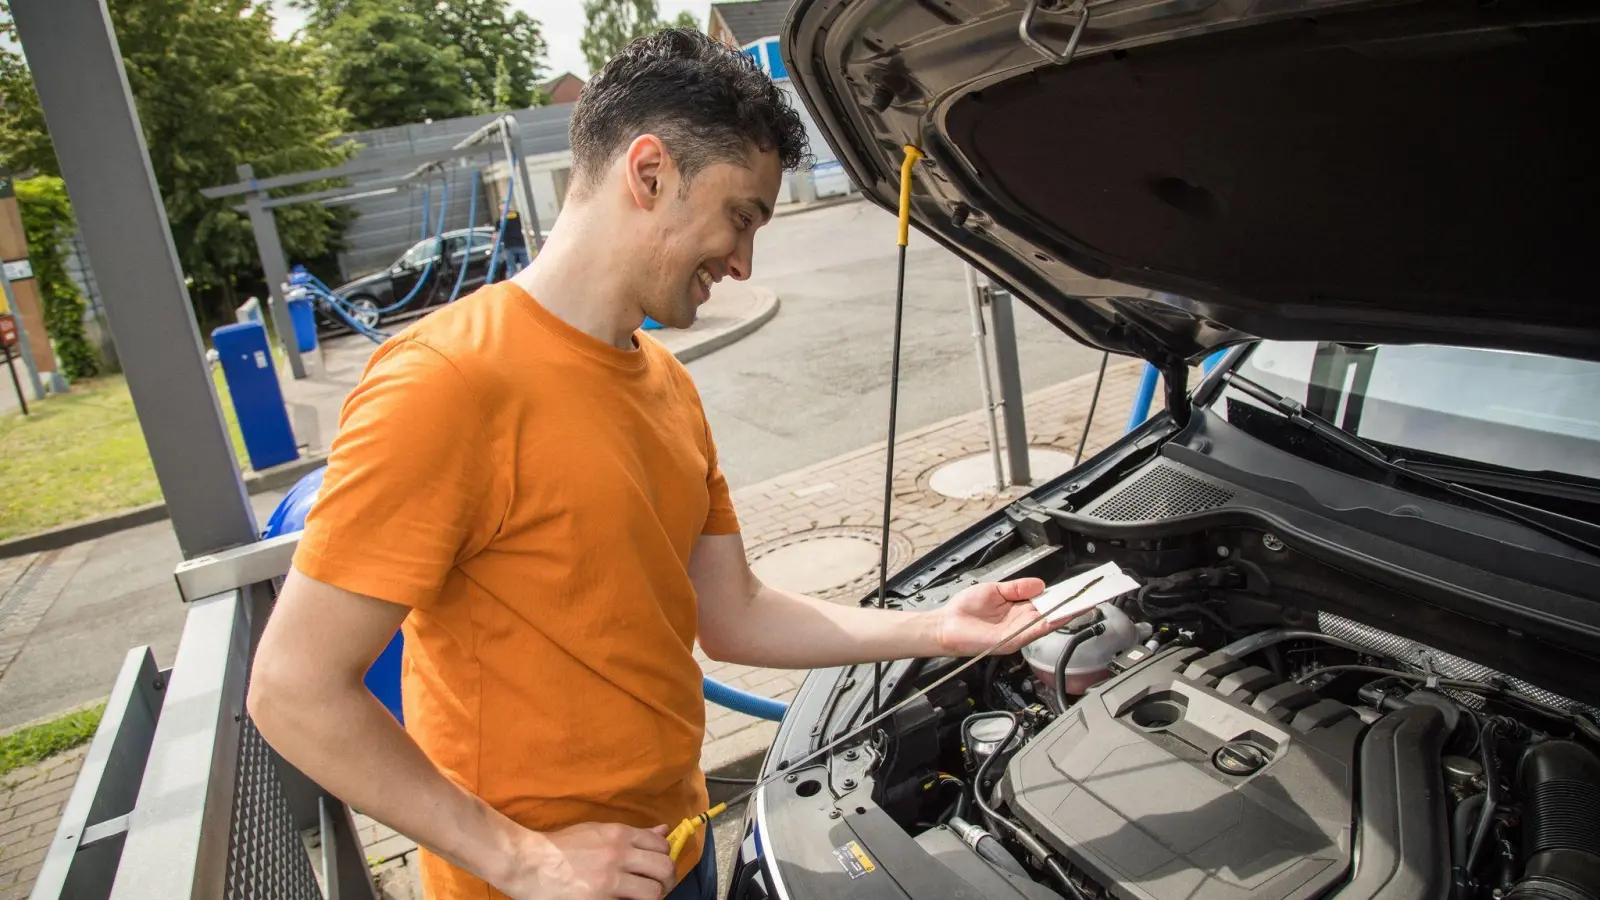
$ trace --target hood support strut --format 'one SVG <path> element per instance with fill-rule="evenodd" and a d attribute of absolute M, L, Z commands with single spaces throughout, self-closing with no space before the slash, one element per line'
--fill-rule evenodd
<path fill-rule="evenodd" d="M 1161 361 L 1153 363 L 1161 373 L 1165 392 L 1165 404 L 1169 414 L 1179 429 L 1187 427 L 1191 417 L 1191 409 L 1188 394 L 1188 381 L 1189 368 L 1185 360 L 1177 357 L 1167 356 L 1164 365 Z"/>

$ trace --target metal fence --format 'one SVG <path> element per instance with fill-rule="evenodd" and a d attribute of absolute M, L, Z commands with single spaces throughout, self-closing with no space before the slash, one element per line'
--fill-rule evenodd
<path fill-rule="evenodd" d="M 244 703 L 251 660 L 275 595 L 275 577 L 204 596 L 191 604 L 172 669 L 158 672 L 148 647 L 130 650 L 35 884 L 32 900 L 67 898 L 130 900 L 285 898 L 289 900 L 376 900 L 376 893 L 349 808 L 276 754 L 264 741 L 247 714 Z M 180 591 L 243 572 L 257 578 L 264 561 L 273 568 L 293 547 L 293 542 L 267 542 L 199 561 L 180 567 Z"/>

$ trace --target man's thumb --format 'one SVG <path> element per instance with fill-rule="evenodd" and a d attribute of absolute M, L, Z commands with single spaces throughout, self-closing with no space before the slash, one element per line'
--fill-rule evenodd
<path fill-rule="evenodd" d="M 670 831 L 669 826 L 662 824 L 654 827 L 650 829 L 651 832 L 664 837 Z"/>

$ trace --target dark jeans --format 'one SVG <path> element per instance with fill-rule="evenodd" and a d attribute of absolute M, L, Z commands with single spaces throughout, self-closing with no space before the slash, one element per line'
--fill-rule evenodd
<path fill-rule="evenodd" d="M 705 843 L 703 853 L 698 863 L 667 896 L 664 900 L 716 900 L 717 890 L 717 873 L 716 852 L 711 828 L 707 826 L 705 830 Z"/>
<path fill-rule="evenodd" d="M 504 248 L 505 256 L 505 272 L 507 276 L 515 274 L 528 265 L 530 261 L 528 249 L 524 247 L 510 247 Z"/>

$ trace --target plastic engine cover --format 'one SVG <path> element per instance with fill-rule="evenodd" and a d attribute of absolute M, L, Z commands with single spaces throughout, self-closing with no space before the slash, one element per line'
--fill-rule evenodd
<path fill-rule="evenodd" d="M 1097 687 L 1014 756 L 1002 787 L 1011 809 L 1033 831 L 1100 884 L 1125 900 L 1277 900 L 1320 896 L 1346 877 L 1352 858 L 1353 774 L 1363 724 L 1350 708 L 1224 654 L 1183 647 L 1158 655 Z"/>

